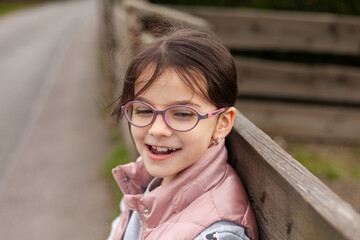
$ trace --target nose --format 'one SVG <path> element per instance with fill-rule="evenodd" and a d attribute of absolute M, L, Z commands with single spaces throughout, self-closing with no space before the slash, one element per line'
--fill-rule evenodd
<path fill-rule="evenodd" d="M 154 120 L 150 126 L 149 133 L 151 135 L 158 137 L 165 136 L 169 136 L 172 134 L 172 130 L 166 123 L 163 117 L 161 114 L 157 114 Z"/>

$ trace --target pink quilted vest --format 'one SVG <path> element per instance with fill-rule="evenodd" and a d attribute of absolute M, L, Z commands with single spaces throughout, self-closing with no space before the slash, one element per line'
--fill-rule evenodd
<path fill-rule="evenodd" d="M 112 173 L 124 194 L 124 202 L 127 209 L 121 214 L 120 221 L 116 228 L 114 240 L 122 240 L 131 210 L 138 211 L 140 218 L 140 226 L 139 239 L 154 240 L 168 239 L 175 240 L 189 240 L 193 239 L 204 230 L 215 222 L 223 220 L 231 221 L 245 228 L 247 236 L 253 240 L 258 240 L 258 231 L 256 221 L 245 191 L 241 182 L 235 171 L 227 163 L 227 151 L 223 142 L 218 145 L 210 147 L 201 159 L 165 184 L 158 187 L 144 196 L 144 192 L 149 183 L 153 178 L 146 170 L 141 157 L 136 162 L 114 168 Z"/>

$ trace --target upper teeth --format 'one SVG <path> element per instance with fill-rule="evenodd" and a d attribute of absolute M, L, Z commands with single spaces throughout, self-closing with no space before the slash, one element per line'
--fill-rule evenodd
<path fill-rule="evenodd" d="M 161 147 L 151 146 L 153 150 L 154 149 L 155 149 L 160 152 L 166 152 L 170 150 L 170 151 L 174 151 L 177 149 L 169 148 Z"/>

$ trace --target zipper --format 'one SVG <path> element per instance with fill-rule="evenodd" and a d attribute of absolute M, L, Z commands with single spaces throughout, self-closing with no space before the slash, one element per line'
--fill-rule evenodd
<path fill-rule="evenodd" d="M 126 223 L 124 229 L 123 229 L 121 234 L 120 236 L 120 240 L 123 240 L 126 229 L 129 223 L 130 217 L 132 213 L 130 212 L 133 212 L 129 209 L 126 209 L 126 210 L 128 214 L 127 213 Z"/>
<path fill-rule="evenodd" d="M 144 227 L 144 222 L 140 214 L 139 213 L 140 225 L 139 230 L 139 234 L 140 238 L 137 239 L 143 240 L 144 229 L 143 225 Z"/>

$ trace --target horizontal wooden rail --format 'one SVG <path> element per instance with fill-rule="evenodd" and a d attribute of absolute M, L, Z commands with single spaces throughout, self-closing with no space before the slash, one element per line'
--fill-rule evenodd
<path fill-rule="evenodd" d="M 281 102 L 259 101 L 241 99 L 236 102 L 237 108 L 241 110 L 246 116 L 260 128 L 268 134 L 275 136 L 283 136 L 300 139 L 306 139 L 321 140 L 331 142 L 354 144 L 360 144 L 360 128 L 358 127 L 360 123 L 360 113 L 359 108 L 327 106 L 321 105 Z"/>
<path fill-rule="evenodd" d="M 210 30 L 212 27 L 208 22 L 201 18 L 188 14 L 184 12 L 154 4 L 149 3 L 144 1 L 125 0 L 127 1 L 123 1 L 123 6 L 129 11 L 136 11 L 139 18 L 153 17 L 160 16 L 163 18 L 176 24 L 176 23 L 180 24 L 185 27 L 195 28 L 205 30 Z"/>
<path fill-rule="evenodd" d="M 290 63 L 273 61 L 242 57 L 235 57 L 236 68 L 237 66 L 239 94 L 242 95 L 259 96 L 277 98 L 286 98 L 313 101 L 319 101 L 331 103 L 337 103 L 360 104 L 360 68 L 340 66 L 336 65 L 315 65 L 311 66 L 304 64 Z"/>
<path fill-rule="evenodd" d="M 229 152 L 230 161 L 235 168 L 248 190 L 260 229 L 261 240 L 274 239 L 329 240 L 347 239 L 352 240 L 360 239 L 360 215 L 348 204 L 342 200 L 327 187 L 280 147 L 275 142 L 240 113 L 237 113 L 234 129 L 225 141 Z"/>
<path fill-rule="evenodd" d="M 176 8 L 203 18 L 213 24 L 215 33 L 220 36 L 226 46 L 232 49 L 278 50 L 285 51 L 297 51 L 351 55 L 360 55 L 360 18 L 351 16 L 341 16 L 333 14 L 317 13 L 306 13 L 268 10 L 260 10 L 237 8 L 186 7 L 176 7 Z"/>

